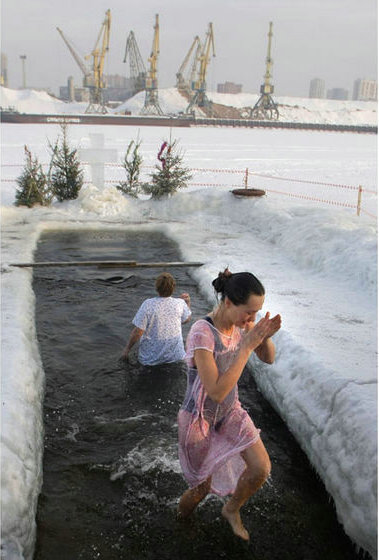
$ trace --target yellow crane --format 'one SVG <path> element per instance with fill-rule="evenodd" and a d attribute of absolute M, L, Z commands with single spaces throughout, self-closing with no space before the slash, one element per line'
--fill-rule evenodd
<path fill-rule="evenodd" d="M 90 87 L 93 91 L 89 106 L 86 111 L 87 113 L 98 112 L 106 113 L 106 109 L 104 105 L 103 90 L 106 86 L 106 85 L 103 75 L 105 60 L 105 56 L 109 49 L 111 20 L 111 12 L 109 8 L 107 11 L 94 47 L 91 53 L 85 57 L 86 61 L 92 58 L 92 67 L 93 83 Z"/>
<path fill-rule="evenodd" d="M 103 76 L 103 72 L 106 53 L 109 49 L 111 18 L 111 11 L 107 10 L 105 18 L 103 22 L 96 42 L 92 52 L 83 59 L 76 51 L 72 44 L 64 34 L 61 29 L 57 27 L 57 29 L 76 62 L 84 75 L 83 80 L 83 86 L 89 89 L 89 105 L 86 110 L 86 113 L 100 112 L 105 113 L 106 109 L 104 105 L 103 94 L 103 90 L 106 85 Z M 92 58 L 92 64 L 89 65 L 87 61 Z"/>
<path fill-rule="evenodd" d="M 162 115 L 163 111 L 160 107 L 158 99 L 158 66 L 159 44 L 159 15 L 155 14 L 155 19 L 153 43 L 151 53 L 148 59 L 149 67 L 146 78 L 145 87 L 145 101 L 144 106 L 141 111 L 141 114 L 153 114 Z"/>
<path fill-rule="evenodd" d="M 213 28 L 213 24 L 209 23 L 205 41 L 198 59 L 199 70 L 198 71 L 198 76 L 193 88 L 195 92 L 186 110 L 186 113 L 191 113 L 194 107 L 205 108 L 208 113 L 212 113 L 212 104 L 208 99 L 206 95 L 206 76 L 208 67 L 210 60 L 210 53 L 212 47 L 213 56 L 216 56 L 215 53 Z"/>
<path fill-rule="evenodd" d="M 268 42 L 268 46 L 266 60 L 266 70 L 264 76 L 264 82 L 261 86 L 260 91 L 261 95 L 252 109 L 248 107 L 241 110 L 241 117 L 262 120 L 277 120 L 279 117 L 279 113 L 277 105 L 274 101 L 271 94 L 274 92 L 274 87 L 271 82 L 272 75 L 271 73 L 273 62 L 271 55 L 271 48 L 273 32 L 272 31 L 273 23 L 269 22 Z"/>
<path fill-rule="evenodd" d="M 200 57 L 202 47 L 201 42 L 199 36 L 195 36 L 191 46 L 186 55 L 176 75 L 177 79 L 176 86 L 178 90 L 190 92 L 192 91 L 195 85 L 196 66 Z M 188 80 L 184 75 L 188 64 L 191 59 L 191 55 L 193 57 L 190 74 Z"/>
<path fill-rule="evenodd" d="M 74 58 L 83 74 L 83 87 L 89 87 L 91 80 L 91 71 L 89 67 L 85 64 L 84 58 L 82 59 L 73 46 L 69 40 L 65 35 L 61 29 L 57 26 L 57 30 Z"/>

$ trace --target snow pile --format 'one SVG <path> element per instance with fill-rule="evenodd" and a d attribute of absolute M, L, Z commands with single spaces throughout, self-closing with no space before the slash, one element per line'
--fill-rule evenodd
<path fill-rule="evenodd" d="M 164 114 L 177 114 L 180 112 L 185 112 L 189 102 L 180 94 L 176 88 L 168 88 L 166 89 L 159 90 L 158 97 L 159 104 Z M 116 113 L 122 113 L 126 110 L 130 111 L 133 115 L 138 115 L 141 111 L 144 105 L 145 99 L 145 92 L 141 91 L 117 107 L 114 111 Z"/>
<path fill-rule="evenodd" d="M 84 113 L 88 103 L 67 103 L 51 96 L 46 92 L 26 89 L 18 90 L 14 90 L 0 86 L 0 106 L 4 109 L 12 108 L 22 113 L 43 114 L 75 114 Z"/>
<path fill-rule="evenodd" d="M 377 126 L 377 103 L 373 101 L 355 101 L 349 100 L 343 101 L 327 99 L 318 99 L 287 97 L 279 97 L 273 96 L 275 103 L 277 103 L 279 112 L 279 121 L 333 124 L 352 124 L 359 125 L 368 124 L 373 126 Z M 237 94 L 223 94 L 210 92 L 208 96 L 213 102 L 238 108 L 249 107 L 253 107 L 260 97 L 254 94 L 245 93 Z"/>
<path fill-rule="evenodd" d="M 285 122 L 322 123 L 326 124 L 377 125 L 377 102 L 349 101 L 283 97 L 275 97 L 275 101 L 278 105 L 280 115 L 279 120 Z M 3 108 L 13 107 L 20 112 L 50 114 L 81 114 L 85 112 L 88 103 L 66 103 L 52 97 L 46 93 L 32 90 L 13 90 L 1 87 L 1 104 Z M 159 89 L 158 96 L 159 105 L 165 115 L 175 115 L 185 112 L 189 102 L 174 88 Z M 213 102 L 240 109 L 247 107 L 253 107 L 259 98 L 256 94 L 245 93 L 237 94 L 223 94 L 209 91 L 208 98 Z M 116 109 L 109 110 L 111 113 L 120 114 L 130 111 L 132 115 L 139 115 L 145 103 L 145 92 L 142 91 L 119 105 Z M 197 110 L 198 115 L 202 114 L 201 110 Z"/>
<path fill-rule="evenodd" d="M 23 209 L 13 207 L 15 183 L 4 183 L 2 206 L 2 410 L 3 414 L 2 449 L 3 544 L 7 559 L 31 559 L 33 552 L 36 502 L 41 482 L 43 374 L 34 325 L 34 299 L 31 270 L 8 266 L 15 262 L 31 262 L 40 233 L 48 229 L 142 229 L 163 232 L 178 242 L 184 260 L 204 262 L 193 274 L 203 292 L 214 303 L 211 281 L 226 265 L 233 271 L 251 270 L 263 281 L 267 293 L 264 311 L 283 316 L 283 329 L 276 335 L 277 359 L 273 366 L 263 365 L 253 358 L 254 374 L 260 389 L 284 419 L 318 472 L 335 503 L 338 516 L 346 532 L 357 544 L 375 557 L 377 524 L 376 489 L 377 408 L 376 351 L 377 232 L 375 221 L 345 209 L 313 206 L 309 203 L 268 196 L 260 199 L 236 199 L 227 188 L 179 192 L 170 199 L 158 201 L 125 198 L 114 186 L 99 189 L 90 184 L 83 187 L 77 200 L 54 204 L 48 208 Z M 375 139 L 373 135 L 197 128 L 180 131 L 184 146 L 188 148 L 186 163 L 193 168 L 204 165 L 213 168 L 245 166 L 253 161 L 256 172 L 270 171 L 284 176 L 295 172 L 334 182 L 356 175 L 362 183 L 375 187 L 376 165 Z M 3 160 L 7 165 L 22 164 L 24 142 L 43 159 L 47 133 L 56 134 L 59 128 L 51 125 L 30 126 L 9 124 L 3 130 Z M 120 159 L 130 138 L 135 138 L 138 130 L 131 127 L 106 127 L 107 146 L 117 147 Z M 145 127 L 141 134 L 146 157 L 153 161 L 160 143 L 169 130 Z M 71 131 L 79 145 L 88 141 L 88 128 L 77 125 Z"/>

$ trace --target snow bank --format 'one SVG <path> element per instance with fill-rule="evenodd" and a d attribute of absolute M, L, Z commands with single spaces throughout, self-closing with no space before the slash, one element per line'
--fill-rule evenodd
<path fill-rule="evenodd" d="M 5 550 L 4 557 L 8 560 L 16 558 L 32 558 L 35 541 L 35 521 L 37 502 L 42 480 L 43 431 L 42 406 L 44 377 L 35 330 L 34 304 L 35 298 L 31 283 L 31 273 L 3 267 L 1 280 L 2 288 L 2 348 L 1 359 L 2 429 L 1 434 L 2 524 L 2 544 Z M 13 238 L 17 243 L 17 258 L 31 260 L 40 229 L 33 223 L 29 227 L 24 224 L 21 232 L 12 231 Z M 7 209 L 2 215 L 3 232 L 2 237 L 2 260 L 6 262 L 13 260 L 15 242 L 9 244 L 6 224 L 22 218 L 23 214 L 29 218 L 26 211 L 16 212 Z"/>
<path fill-rule="evenodd" d="M 0 86 L 0 104 L 3 109 L 12 108 L 22 113 L 54 114 L 73 113 L 83 113 L 88 105 L 87 103 L 66 103 L 50 95 L 46 92 L 26 89 L 18 90 L 14 90 Z"/>

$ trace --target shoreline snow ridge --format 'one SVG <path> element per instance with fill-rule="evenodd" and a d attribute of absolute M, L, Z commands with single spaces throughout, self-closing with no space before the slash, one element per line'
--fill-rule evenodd
<path fill-rule="evenodd" d="M 276 101 L 280 111 L 279 122 L 285 122 L 342 125 L 366 125 L 377 126 L 377 103 L 373 101 L 342 101 L 326 99 L 316 99 L 288 97 L 277 97 Z M 51 96 L 47 93 L 33 90 L 14 90 L 0 86 L 1 104 L 3 110 L 13 106 L 18 112 L 50 114 L 68 114 L 72 115 L 85 113 L 88 104 L 76 102 L 67 103 Z M 174 88 L 159 89 L 159 101 L 164 114 L 169 115 L 177 115 L 186 111 L 188 101 Z M 253 107 L 260 95 L 250 93 L 232 94 L 222 94 L 214 92 L 209 92 L 208 96 L 211 101 L 230 107 L 241 109 L 246 106 Z M 131 115 L 138 115 L 143 107 L 146 93 L 142 91 L 120 104 L 117 108 L 108 110 L 110 114 L 125 114 L 125 111 L 130 111 Z M 205 116 L 201 111 L 197 110 L 197 116 L 201 117 Z"/>

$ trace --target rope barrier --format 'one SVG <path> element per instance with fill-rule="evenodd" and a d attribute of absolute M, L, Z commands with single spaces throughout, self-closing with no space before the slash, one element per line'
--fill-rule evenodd
<path fill-rule="evenodd" d="M 262 174 L 254 172 L 250 172 L 251 175 L 267 178 L 293 182 L 299 182 L 303 183 L 319 185 L 337 187 L 355 190 L 357 190 L 360 188 L 354 186 L 331 183 L 316 181 L 306 180 L 291 178 L 286 178 L 278 176 L 274 176 L 265 174 Z"/>
<path fill-rule="evenodd" d="M 1 167 L 21 167 L 24 165 L 22 164 L 1 164 Z M 48 165 L 46 164 L 40 164 L 43 165 Z"/>
<path fill-rule="evenodd" d="M 334 205 L 342 206 L 350 208 L 356 209 L 356 205 L 353 205 L 336 201 L 332 201 L 324 199 L 320 199 L 315 197 L 310 197 L 306 195 L 297 194 L 293 193 L 288 193 L 281 191 L 274 190 L 268 189 L 264 189 L 268 192 L 276 193 L 277 194 L 281 194 L 292 197 L 297 198 L 305 199 L 315 201 L 329 204 Z"/>
<path fill-rule="evenodd" d="M 248 181 L 249 175 L 251 176 L 295 183 L 299 183 L 345 189 L 352 191 L 358 191 L 359 195 L 358 208 L 358 215 L 360 210 L 372 218 L 377 219 L 374 214 L 360 208 L 360 197 L 362 192 L 371 194 L 377 196 L 377 190 L 367 189 L 360 186 L 347 185 L 335 183 L 285 177 L 251 171 L 247 168 L 243 169 L 191 168 L 188 171 L 202 173 L 211 173 L 240 174 L 244 175 L 244 186 L 248 189 Z M 259 188 L 268 192 L 301 199 L 354 209 L 357 209 L 357 205 L 310 196 L 302 194 L 291 193 L 264 187 Z M 187 186 L 198 187 L 218 187 L 241 188 L 240 184 L 190 182 Z M 103 165 L 107 167 L 123 169 L 123 164 L 119 163 L 108 162 Z M 17 183 L 17 178 L 2 178 L 0 182 L 7 183 Z M 22 164 L 2 163 L 0 167 L 22 167 Z M 103 182 L 110 184 L 116 184 L 120 183 L 121 179 L 108 179 Z M 157 165 L 143 165 L 142 176 L 144 169 L 155 169 Z M 81 162 L 82 165 L 90 165 L 90 162 Z M 92 182 L 85 180 L 82 184 L 89 184 Z M 41 166 L 48 166 L 45 163 Z"/>
<path fill-rule="evenodd" d="M 227 169 L 221 169 L 203 168 L 191 168 L 191 171 L 206 172 L 213 172 L 232 173 L 238 173 L 245 174 L 245 170 Z"/>
<path fill-rule="evenodd" d="M 375 219 L 377 219 L 377 216 L 373 214 L 362 208 L 361 207 L 361 212 L 366 214 L 371 217 Z"/>
<path fill-rule="evenodd" d="M 238 188 L 242 186 L 240 184 L 236 185 L 225 184 L 213 183 L 188 183 L 189 186 L 214 186 L 225 187 L 229 187 Z"/>
<path fill-rule="evenodd" d="M 378 195 L 378 192 L 373 190 L 367 189 L 366 189 L 362 187 L 362 192 L 370 193 L 376 195 Z"/>
<path fill-rule="evenodd" d="M 360 188 L 355 186 L 342 184 L 310 180 L 278 176 L 256 172 L 248 170 L 248 174 L 251 175 L 260 177 L 285 181 L 319 185 L 330 186 L 354 190 L 358 190 Z M 238 174 L 245 174 L 247 169 L 240 170 L 236 169 L 210 168 L 189 168 L 190 171 L 195 171 L 204 173 L 211 172 Z M 116 167 L 123 168 L 123 164 L 119 163 L 105 162 L 103 166 L 112 167 Z M 1 164 L 1 167 L 22 167 L 24 164 Z M 366 192 L 377 194 L 377 191 L 368 189 L 362 189 Z M 156 165 L 143 165 L 144 168 L 154 169 Z M 90 165 L 90 163 L 85 161 L 80 163 L 83 165 Z M 40 164 L 43 166 L 49 165 L 45 163 Z"/>

